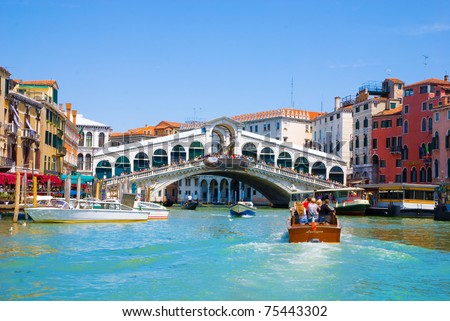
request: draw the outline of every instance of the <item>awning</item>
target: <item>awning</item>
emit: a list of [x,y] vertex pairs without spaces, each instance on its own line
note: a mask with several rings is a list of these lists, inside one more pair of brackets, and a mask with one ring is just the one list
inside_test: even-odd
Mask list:
[[[73,184],[77,184],[78,180],[78,177],[81,176],[81,183],[84,184],[89,183],[93,181],[95,177],[94,176],[86,175],[82,175],[78,173],[74,173],[76,174],[71,174],[71,183]],[[63,174],[62,173],[61,178],[64,182],[66,180],[68,175],[66,174]]]
[[30,130],[34,131],[34,130],[30,123],[28,119],[26,119],[26,124]]
[[47,184],[50,179],[50,181],[51,185],[56,186],[62,186],[63,184],[62,180],[58,177],[59,176],[54,175],[36,174],[37,179],[38,183],[45,184],[43,183]]

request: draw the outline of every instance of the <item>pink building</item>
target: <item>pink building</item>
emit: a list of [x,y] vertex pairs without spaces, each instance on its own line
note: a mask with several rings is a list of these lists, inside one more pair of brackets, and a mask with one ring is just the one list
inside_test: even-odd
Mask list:
[[433,107],[433,149],[432,153],[433,169],[433,183],[450,182],[450,86],[440,86],[435,89],[440,93],[440,95],[437,106]]

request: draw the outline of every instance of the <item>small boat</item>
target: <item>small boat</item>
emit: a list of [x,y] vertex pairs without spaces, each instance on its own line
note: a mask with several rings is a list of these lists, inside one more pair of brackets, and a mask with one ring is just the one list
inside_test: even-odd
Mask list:
[[364,216],[366,209],[371,205],[365,196],[365,190],[361,188],[353,187],[348,187],[346,188],[338,188],[326,190],[316,190],[314,194],[315,194],[316,199],[321,199],[323,200],[327,198],[330,200],[330,205],[334,207],[336,211],[336,215],[341,215]]
[[148,211],[149,213],[148,219],[151,220],[161,220],[168,219],[169,211],[166,207],[163,206],[152,202],[148,202],[138,201],[136,204],[135,208],[139,209],[140,210]]
[[182,203],[181,207],[182,209],[191,210],[195,210],[199,204],[198,205],[198,201],[195,201],[189,200],[187,201],[183,203]]
[[168,199],[164,201],[163,204],[164,207],[171,207],[174,203],[175,202],[169,199]]
[[240,201],[230,207],[230,215],[233,216],[254,216],[256,213],[256,208],[253,204],[252,202],[244,201]]
[[[322,242],[331,243],[340,243],[341,226],[337,216],[333,214],[330,217],[329,221],[319,222],[311,221],[313,222],[301,222],[297,217],[302,215],[301,209],[294,207],[291,210],[291,217],[287,221],[287,226],[289,237],[289,242],[293,243],[306,242],[318,243]],[[299,216],[295,214],[300,212]]]
[[149,212],[144,210],[137,210],[126,206],[116,201],[102,201],[94,199],[88,199],[76,200],[72,208],[65,200],[59,199],[51,199],[50,205],[37,207],[29,207],[24,209],[27,214],[36,222],[43,223],[82,223],[105,222],[127,222],[148,221]]

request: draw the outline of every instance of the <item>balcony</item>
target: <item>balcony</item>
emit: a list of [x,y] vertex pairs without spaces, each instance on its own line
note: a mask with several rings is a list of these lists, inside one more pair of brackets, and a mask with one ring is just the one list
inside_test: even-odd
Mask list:
[[365,83],[360,87],[359,88],[359,92],[366,90],[367,90],[370,95],[383,95],[387,94],[383,87],[383,83],[380,81],[369,81]]
[[65,147],[59,147],[55,149],[57,150],[56,151],[55,156],[59,157],[63,157],[65,156],[67,151]]
[[34,130],[30,129],[22,129],[22,139],[37,140],[39,140],[39,136]]
[[5,130],[7,135],[17,135],[18,133],[18,126],[14,123],[5,123],[4,126]]
[[390,151],[392,153],[401,153],[402,151],[402,150],[401,146],[391,146]]
[[10,158],[4,157],[0,157],[0,168],[4,169],[3,170],[7,169],[11,169],[12,168],[14,164],[14,160]]

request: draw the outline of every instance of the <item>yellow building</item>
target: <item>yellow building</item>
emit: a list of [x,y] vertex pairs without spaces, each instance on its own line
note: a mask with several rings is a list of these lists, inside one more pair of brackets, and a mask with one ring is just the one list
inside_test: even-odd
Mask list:
[[[26,138],[28,143],[25,147],[29,155],[22,150],[23,157],[17,156],[17,166],[27,167],[30,168],[30,163],[39,173],[60,175],[63,171],[63,159],[66,153],[64,146],[64,135],[66,118],[63,112],[58,109],[58,86],[56,80],[39,80],[25,81],[19,80],[14,82],[14,89],[10,93],[11,98],[10,107],[14,105],[14,101],[20,97],[25,102],[22,104],[18,103],[17,115],[14,108],[10,114],[10,123],[14,129],[14,125],[24,127],[22,136]],[[14,117],[20,118],[23,121],[17,120]]]
[[6,148],[7,144],[7,136],[4,130],[5,126],[5,112],[8,108],[8,104],[5,98],[8,93],[8,86],[10,74],[7,70],[0,66],[0,107],[2,108],[2,112],[0,114],[0,171],[5,171],[9,169],[12,164],[12,160],[7,158]]
[[[66,107],[65,114],[66,122],[64,136],[64,148],[66,152],[63,163],[63,173],[69,174],[77,171],[77,165],[78,145],[79,139],[78,128],[76,127],[77,115],[77,111],[71,109],[72,105],[71,103],[66,103]],[[62,104],[60,104],[60,110],[62,113],[63,109]]]

